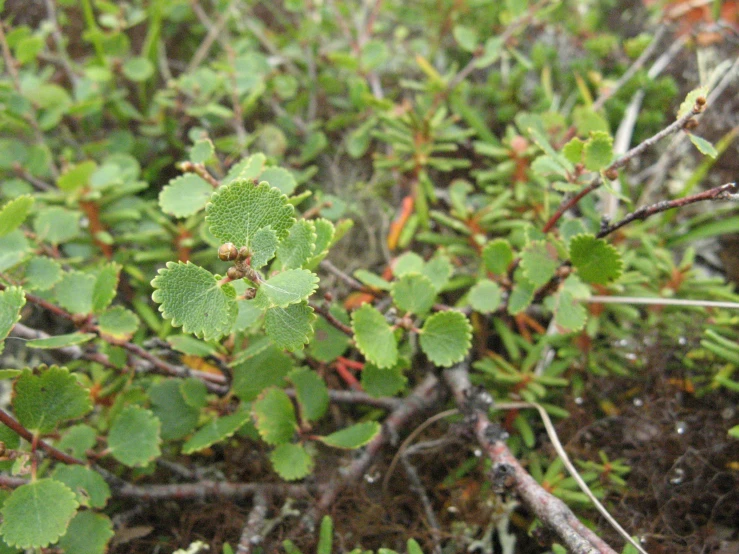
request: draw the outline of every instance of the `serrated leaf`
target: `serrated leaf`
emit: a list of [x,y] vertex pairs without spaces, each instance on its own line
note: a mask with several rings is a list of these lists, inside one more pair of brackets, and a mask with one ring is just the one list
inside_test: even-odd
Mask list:
[[266,333],[275,344],[283,348],[293,351],[301,349],[304,344],[308,343],[313,333],[313,324],[316,318],[312,308],[308,306],[307,301],[297,304],[293,304],[286,307],[272,307],[266,311],[264,328]]
[[199,410],[207,405],[208,401],[208,391],[206,385],[199,379],[192,377],[183,380],[180,384],[180,392],[186,404],[189,406]]
[[288,442],[297,430],[297,422],[293,405],[286,393],[282,389],[270,388],[262,393],[252,406],[252,414],[255,420],[256,427],[262,439],[271,446]]
[[514,285],[509,296],[508,301],[507,310],[510,315],[515,315],[526,309],[532,302],[536,288],[537,287],[525,277],[520,266],[514,274]]
[[195,164],[204,164],[210,160],[213,156],[215,151],[214,146],[211,140],[207,138],[197,140],[191,148],[189,154],[190,161]]
[[237,180],[254,180],[261,175],[264,170],[264,166],[266,159],[265,155],[261,153],[257,153],[231,166],[226,176],[222,181],[222,186],[228,185]]
[[93,295],[96,284],[96,277],[91,274],[78,271],[71,271],[64,274],[58,283],[54,286],[54,291],[59,305],[74,314],[90,314],[93,310]]
[[314,460],[302,445],[290,443],[284,443],[279,445],[271,452],[269,457],[274,469],[282,479],[289,481],[301,479],[307,476],[312,472],[314,465]]
[[78,507],[75,495],[66,485],[53,479],[45,478],[21,486],[14,490],[6,500],[0,512],[3,517],[0,531],[3,541],[9,545],[24,548],[43,548],[56,541],[66,530]]
[[366,359],[381,368],[391,367],[397,362],[398,356],[397,342],[393,330],[379,311],[369,304],[364,304],[352,313],[352,327],[355,334],[355,343]]
[[310,259],[314,252],[315,244],[317,237],[314,224],[310,221],[304,219],[299,221],[291,227],[287,238],[280,243],[276,253],[277,260],[281,263],[282,267],[286,269],[300,268]]
[[275,231],[270,227],[265,227],[255,233],[250,246],[251,254],[250,266],[258,270],[265,265],[274,257],[279,245],[279,240]]
[[206,220],[209,224],[211,233],[223,243],[231,242],[238,246],[250,246],[256,232],[265,227],[271,227],[276,233],[279,240],[285,239],[291,226],[295,223],[294,209],[289,203],[287,197],[278,190],[263,182],[256,186],[251,181],[239,180],[217,190],[206,208]]
[[206,340],[218,339],[230,332],[237,316],[238,308],[235,298],[236,294],[233,286],[227,283],[220,286],[213,274],[205,269],[191,263],[168,262],[166,268],[160,270],[150,284],[156,289],[152,295],[153,300],[161,304],[159,310],[165,318],[172,320],[172,325],[176,327],[182,326],[183,330]]
[[382,369],[371,363],[366,363],[361,373],[361,385],[365,392],[371,396],[377,398],[394,395],[401,391],[406,385],[407,379],[403,373],[403,364],[397,364],[390,368]]
[[317,437],[317,439],[328,446],[344,449],[354,449],[362,447],[371,441],[380,432],[381,428],[380,424],[376,422],[363,422],[351,426],[326,436],[321,437]]
[[587,313],[583,305],[576,300],[570,292],[566,290],[561,290],[553,297],[547,298],[552,302],[548,307],[553,310],[555,323],[560,327],[567,332],[572,332],[581,330],[585,325],[587,318]]
[[701,153],[710,157],[714,159],[718,156],[718,152],[714,146],[708,141],[702,138],[691,133],[689,133],[689,138],[692,143]]
[[[15,325],[21,318],[20,312],[26,301],[23,288],[11,286],[0,292],[0,341],[5,339]],[[0,342],[0,353],[4,344]]]
[[38,376],[29,370],[25,370],[21,376],[15,381],[14,388],[13,409],[21,424],[29,430],[41,434],[48,433],[56,429],[59,423],[82,416],[92,410],[92,404],[89,393],[66,368],[52,366],[48,368],[42,368]]
[[424,266],[423,258],[414,252],[407,252],[396,259],[393,264],[393,274],[398,278],[399,278],[408,273],[421,273]]
[[541,241],[535,241],[528,245],[521,254],[521,260],[520,267],[522,268],[524,276],[536,287],[544,286],[554,275],[559,264],[555,247],[547,242]]
[[233,414],[215,419],[206,424],[195,433],[182,447],[182,453],[187,455],[207,448],[218,442],[222,441],[236,433],[240,428],[247,424],[250,418],[250,413],[246,410],[240,410]]
[[[310,355],[315,359],[321,362],[326,363],[332,362],[339,356],[343,355],[349,344],[349,337],[330,324],[323,318],[318,318],[314,326],[314,337],[309,346]],[[329,312],[341,322],[347,325],[350,323],[349,317],[346,311],[339,305],[335,304],[330,307]]]
[[255,352],[253,356],[248,357],[233,366],[233,377],[232,392],[244,402],[254,400],[265,389],[270,386],[278,386],[284,383],[284,379],[293,368],[293,362],[291,357],[265,339],[264,347]]
[[316,234],[315,245],[312,258],[303,266],[309,269],[315,268],[326,256],[334,238],[335,234],[335,228],[332,222],[323,218],[312,220]]
[[216,352],[216,348],[212,345],[188,335],[170,335],[166,340],[173,349],[185,354],[194,356],[205,357],[212,355]]
[[453,267],[450,261],[445,257],[441,255],[437,255],[426,263],[423,268],[421,273],[430,279],[432,284],[437,291],[441,291],[448,283],[453,273]]
[[30,348],[45,349],[56,349],[74,345],[82,344],[95,338],[97,336],[92,333],[86,333],[76,332],[69,334],[52,336],[47,338],[30,340],[26,342],[26,346]]
[[31,290],[36,290],[43,291],[51,289],[62,277],[62,271],[61,264],[54,259],[42,256],[37,256],[32,258],[26,266],[24,278],[24,287]]
[[52,473],[52,478],[65,484],[76,494],[78,503],[83,506],[101,509],[104,508],[111,495],[109,486],[100,474],[88,467],[79,465],[68,465],[58,464]]
[[567,174],[567,170],[561,163],[550,156],[546,155],[541,155],[534,159],[530,166],[532,171],[538,175],[545,176],[553,175],[566,176]]
[[315,371],[306,368],[293,371],[288,377],[295,387],[296,395],[302,418],[307,421],[315,421],[324,415],[328,407],[329,401],[328,390],[326,384],[323,380]]
[[278,167],[267,167],[259,176],[259,180],[267,182],[271,186],[278,189],[284,194],[288,196],[292,194],[297,186],[297,182],[292,172],[284,168]]
[[59,189],[68,192],[81,188],[88,185],[91,177],[97,168],[97,164],[93,161],[89,160],[71,166],[57,179],[57,185]]
[[599,131],[591,132],[590,137],[585,143],[583,147],[583,162],[586,169],[593,171],[597,171],[608,166],[611,162],[613,158],[613,139],[607,132]]
[[496,239],[484,246],[482,253],[482,258],[486,269],[491,272],[498,275],[502,275],[506,273],[508,268],[513,260],[513,252],[509,242],[503,239]]
[[575,164],[580,163],[582,159],[585,142],[580,139],[576,137],[565,144],[562,149],[562,153],[571,163]]
[[50,207],[39,211],[36,216],[33,223],[33,229],[39,240],[46,241],[54,245],[66,242],[78,236],[80,233],[79,221],[81,216],[81,212],[75,212],[59,207]]
[[0,271],[4,271],[16,265],[22,261],[30,247],[29,243],[21,230],[16,230],[3,237],[0,237]]
[[487,279],[482,279],[475,284],[469,291],[468,300],[472,308],[477,311],[483,313],[490,313],[496,311],[500,305],[502,298],[502,291],[498,284]]
[[97,441],[97,433],[93,428],[85,424],[78,424],[66,429],[61,439],[56,445],[58,449],[71,455],[78,458],[84,458],[87,450],[93,448]]
[[394,301],[395,305],[403,311],[415,314],[423,314],[430,310],[433,305],[436,298],[437,291],[430,279],[423,275],[419,274],[406,274],[393,284],[391,295]]
[[118,339],[130,339],[133,334],[138,328],[139,324],[139,320],[135,313],[121,306],[116,306],[98,315],[98,326],[102,334]]
[[138,406],[127,406],[121,410],[116,418],[112,422],[108,436],[108,448],[113,457],[123,464],[130,467],[143,466],[161,455],[160,444],[161,440],[160,435],[161,423],[151,411]]
[[189,173],[173,179],[163,188],[159,195],[159,204],[162,211],[175,217],[182,218],[192,215],[203,209],[210,199],[214,191],[213,186],[196,174]]
[[152,404],[151,408],[153,413],[161,423],[161,430],[160,435],[163,440],[174,440],[182,438],[193,432],[198,423],[200,410],[187,403],[181,392],[181,381],[177,379],[167,379],[152,386],[148,392]]
[[611,245],[602,239],[598,239],[591,235],[579,235],[571,239],[569,248],[571,261],[576,269],[580,278],[586,282],[598,284],[606,284],[616,279],[621,275],[623,263],[617,250]]
[[66,554],[104,554],[107,550],[107,545],[114,534],[113,525],[110,519],[105,515],[89,511],[81,511],[71,520],[66,534],[60,540],[58,545]]
[[705,98],[708,96],[709,90],[707,86],[701,86],[691,91],[687,94],[685,99],[680,106],[677,113],[676,119],[680,119],[690,113],[695,105],[697,98],[701,96]]
[[34,198],[29,195],[23,195],[8,201],[0,211],[0,237],[4,236],[18,228],[23,222],[29,213],[34,202]]
[[256,304],[261,308],[278,307],[284,307],[301,302],[309,297],[316,289],[318,285],[318,276],[308,270],[300,269],[291,269],[280,273],[261,283],[255,299]]
[[93,271],[92,273],[95,277],[95,282],[92,295],[92,312],[98,313],[106,308],[112,301],[116,294],[121,266],[116,263],[108,263]]
[[448,367],[462,360],[471,346],[472,327],[464,314],[454,311],[438,312],[428,318],[420,332],[419,342],[422,350],[433,363],[442,367]]

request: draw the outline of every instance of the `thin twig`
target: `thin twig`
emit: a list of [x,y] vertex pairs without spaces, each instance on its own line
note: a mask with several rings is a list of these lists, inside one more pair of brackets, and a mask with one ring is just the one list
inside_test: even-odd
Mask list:
[[61,451],[42,440],[35,435],[1,408],[0,410],[0,422],[8,427],[25,440],[43,450],[51,457],[63,463],[75,465],[85,465],[85,462]]
[[[390,411],[397,409],[403,402],[401,398],[385,397],[375,398],[362,391],[329,389],[328,393],[330,402],[337,404],[358,405],[366,405]],[[295,389],[285,389],[285,393],[292,398],[296,398],[296,393]]]
[[408,479],[410,488],[416,493],[420,500],[424,510],[425,515],[429,525],[431,537],[434,544],[433,552],[436,554],[441,554],[442,550],[440,540],[440,527],[430,500],[415,468],[406,455],[400,456]]
[[600,296],[596,295],[579,301],[587,303],[607,304],[611,303],[616,304],[664,305],[690,307],[713,308],[739,309],[739,303],[733,302],[683,299],[665,298],[623,297],[625,296]]
[[354,333],[351,327],[348,326],[340,321],[325,307],[309,301],[309,306],[317,313],[321,315],[328,323],[343,333],[352,338],[354,337]]
[[214,42],[220,40],[221,34],[227,22],[231,9],[230,4],[219,16],[215,25],[203,9],[198,0],[192,0],[191,7],[203,26],[207,29],[207,34],[196,51],[188,65],[185,73],[191,73],[198,68],[209,52]]
[[253,548],[258,546],[264,540],[263,531],[268,508],[267,503],[267,498],[264,491],[257,491],[253,497],[253,507],[248,517],[246,524],[243,529],[237,548],[237,554],[247,554],[251,553]]
[[76,86],[78,79],[72,67],[70,59],[64,44],[64,39],[61,32],[56,11],[55,0],[45,0],[47,15],[48,19],[51,24],[51,33],[56,47],[60,62],[71,84]]

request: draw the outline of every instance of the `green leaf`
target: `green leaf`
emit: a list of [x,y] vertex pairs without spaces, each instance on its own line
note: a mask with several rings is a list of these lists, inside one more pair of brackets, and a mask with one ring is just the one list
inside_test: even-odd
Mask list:
[[68,465],[58,464],[52,473],[52,478],[65,484],[76,494],[78,503],[83,506],[101,509],[104,508],[111,495],[109,486],[100,474],[88,467],[79,465]]
[[526,309],[532,301],[537,287],[527,279],[523,273],[523,269],[519,267],[514,274],[514,285],[509,296],[507,310],[510,315],[515,315]]
[[272,307],[266,311],[264,328],[266,333],[275,344],[283,348],[293,351],[301,349],[304,344],[308,343],[313,333],[313,324],[316,318],[312,308],[305,302],[284,307]]
[[183,331],[194,334],[198,337],[207,340],[217,339],[230,333],[238,312],[238,307],[235,300],[236,294],[232,284],[219,284],[215,276],[205,269],[191,263],[168,262],[166,268],[160,270],[150,284],[156,289],[152,295],[154,301],[161,304],[159,310],[166,319],[171,319],[174,327],[182,326]]
[[204,208],[212,196],[214,189],[209,183],[196,174],[189,173],[170,180],[168,184],[162,189],[159,195],[159,204],[162,211],[175,217],[182,218],[192,215]]
[[582,162],[583,151],[585,142],[580,139],[576,137],[565,144],[562,149],[562,153],[571,163],[576,164]]
[[216,353],[216,348],[212,345],[188,335],[181,334],[179,335],[170,335],[166,340],[172,348],[182,353],[194,356],[205,357],[212,355]]
[[30,247],[29,244],[21,230],[16,230],[3,237],[0,237],[0,272],[10,268],[22,261]]
[[166,440],[174,440],[183,438],[195,430],[199,420],[200,410],[191,406],[185,400],[181,391],[181,381],[177,379],[168,379],[152,386],[148,392],[152,405],[152,411],[161,423],[161,439]]
[[206,424],[195,433],[182,447],[182,453],[187,455],[207,448],[218,442],[222,441],[234,434],[249,421],[250,415],[248,411],[242,409],[233,414],[215,419]]
[[0,237],[4,236],[18,228],[23,222],[27,216],[34,202],[34,198],[29,195],[24,195],[16,198],[5,204],[0,212]]
[[195,164],[204,164],[212,159],[215,151],[213,143],[210,139],[206,138],[197,140],[191,148],[189,153],[190,161]]
[[459,362],[464,358],[471,345],[472,327],[464,314],[454,311],[438,312],[428,318],[420,332],[420,344],[421,348],[431,361],[438,366],[447,367]]
[[267,264],[275,255],[279,244],[279,240],[275,231],[270,227],[265,227],[255,233],[249,249],[252,251],[250,264],[252,268],[258,269]]
[[706,98],[708,96],[709,90],[707,86],[702,86],[693,90],[687,94],[685,99],[680,106],[677,113],[676,119],[680,119],[692,111],[698,97],[702,97]]
[[[9,287],[0,292],[0,341],[4,340],[15,325],[21,318],[20,312],[26,301],[23,289],[19,287]],[[4,345],[0,342],[0,354]]]
[[108,448],[114,458],[125,465],[130,467],[143,466],[161,455],[160,446],[160,431],[161,423],[152,412],[139,406],[127,406],[121,410],[112,423],[108,436]]
[[407,252],[396,259],[393,265],[393,274],[398,278],[399,278],[408,273],[420,273],[423,271],[424,263],[423,258],[414,252]]
[[290,443],[284,443],[278,445],[270,454],[270,460],[275,470],[282,479],[289,481],[301,479],[307,476],[312,472],[314,465],[314,460],[302,445]]
[[718,157],[718,152],[714,146],[708,141],[702,138],[691,133],[689,133],[689,138],[692,143],[701,153],[710,157],[714,159]]
[[56,349],[74,345],[82,344],[95,338],[97,336],[92,333],[86,333],[74,332],[76,333],[52,336],[47,338],[30,340],[26,342],[26,347],[41,349]]
[[548,282],[554,275],[559,264],[555,247],[553,245],[543,241],[535,241],[527,246],[522,253],[520,266],[523,270],[524,276],[537,288],[542,286]]
[[587,319],[587,312],[580,302],[577,301],[569,291],[561,290],[553,297],[547,298],[545,305],[554,312],[555,323],[560,327],[567,332],[580,331],[584,326]]
[[70,522],[67,532],[60,540],[58,544],[62,551],[71,554],[106,554],[108,541],[114,536],[113,525],[108,516],[90,511],[80,511]]
[[610,164],[613,158],[613,139],[608,132],[596,131],[591,133],[583,148],[583,162],[586,169],[593,171],[597,171],[606,167]]
[[58,540],[65,532],[78,507],[75,495],[66,485],[53,479],[45,478],[21,486],[14,490],[6,500],[0,512],[3,517],[0,531],[3,541],[9,545],[24,548],[44,548]]
[[436,298],[437,291],[430,279],[423,275],[410,273],[404,275],[394,284],[391,292],[395,305],[402,310],[408,312],[421,315],[430,310],[434,303]]
[[397,362],[398,354],[397,342],[392,329],[387,323],[384,317],[379,311],[369,304],[364,304],[352,313],[352,325],[355,335],[355,341],[358,348],[367,359],[381,368],[391,367]]
[[[265,389],[270,386],[279,386],[284,383],[284,379],[293,368],[293,360],[279,348],[271,344],[265,339],[265,348],[259,350],[233,367],[233,379],[232,390],[235,395],[245,402],[255,399]],[[270,368],[266,372],[265,368]]]
[[25,267],[24,283],[24,287],[31,290],[43,291],[51,289],[62,277],[62,271],[61,264],[54,259],[43,256],[34,256]]
[[150,60],[144,57],[133,57],[125,61],[122,67],[123,74],[129,79],[134,82],[142,82],[148,80],[153,75],[155,70],[154,66]]
[[128,340],[139,327],[139,318],[131,311],[120,306],[116,306],[104,312],[98,316],[98,326],[102,334],[121,340]]
[[80,233],[79,222],[81,216],[80,212],[72,211],[59,207],[51,207],[38,211],[33,223],[33,229],[39,240],[46,241],[54,245],[63,243],[77,237]]
[[116,263],[107,263],[92,272],[96,280],[93,288],[92,299],[92,312],[98,313],[106,308],[112,301],[116,294],[121,266]]
[[377,436],[381,429],[380,423],[374,422],[364,422],[353,425],[329,435],[316,438],[321,442],[332,447],[344,449],[354,449],[359,448],[367,444]]
[[91,177],[97,168],[97,164],[93,161],[88,160],[78,164],[70,166],[59,178],[57,183],[58,188],[67,192],[73,191],[89,185]]
[[92,403],[88,392],[67,369],[54,366],[47,368],[42,367],[39,374],[35,374],[29,370],[25,370],[21,376],[15,381],[14,386],[13,408],[20,423],[30,431],[41,434],[48,433],[56,429],[58,423],[80,417],[92,410]]
[[333,550],[333,521],[331,517],[326,514],[322,519],[319,532],[319,538],[316,550],[316,554],[331,554]]
[[482,253],[482,259],[487,270],[497,275],[502,275],[506,273],[508,268],[513,260],[513,251],[508,241],[501,239],[496,239],[484,246]]
[[377,398],[394,395],[401,391],[406,385],[407,379],[403,373],[403,367],[405,364],[399,363],[390,368],[382,369],[371,363],[366,363],[361,373],[361,384],[366,393],[373,397]]
[[276,233],[279,240],[285,239],[291,226],[295,223],[293,207],[288,203],[288,198],[277,189],[264,182],[255,186],[251,181],[239,180],[217,190],[206,208],[206,220],[210,226],[210,232],[223,243],[232,241],[237,247],[250,246],[256,232],[265,227],[271,227]]
[[[326,363],[332,362],[339,356],[343,355],[347,348],[350,340],[348,336],[334,327],[323,318],[317,318],[314,328],[315,330],[313,339],[309,345],[310,356],[321,362]],[[337,319],[348,326],[350,322],[347,312],[339,304],[334,304],[329,308],[329,312]]]
[[207,405],[208,401],[208,391],[206,385],[200,380],[191,376],[190,378],[184,379],[180,384],[180,392],[185,403],[189,406],[199,410]]
[[88,425],[83,424],[80,424],[67,428],[61,439],[56,445],[60,450],[78,458],[84,458],[86,451],[94,447],[97,441],[97,434],[95,430]]
[[266,159],[265,155],[261,153],[257,153],[231,166],[226,176],[222,181],[222,186],[229,185],[237,180],[244,180],[253,181],[262,174],[264,170],[264,166]]
[[303,269],[291,269],[282,272],[261,283],[255,299],[256,304],[262,308],[277,307],[284,307],[301,302],[309,297],[317,288],[319,279],[314,273]]
[[71,271],[64,274],[61,279],[55,286],[54,291],[59,305],[74,314],[90,314],[93,310],[93,296],[97,280],[95,275],[78,271]]
[[571,239],[569,248],[571,261],[576,269],[580,278],[589,283],[606,284],[620,277],[622,271],[623,263],[617,249],[602,239],[598,239],[591,235],[582,234]]
[[300,268],[309,260],[314,252],[315,244],[317,237],[314,224],[310,221],[304,219],[299,221],[291,227],[287,238],[279,244],[276,255],[277,259],[285,269]]
[[502,291],[498,284],[487,279],[481,279],[469,290],[468,300],[472,308],[477,311],[483,313],[490,313],[496,311],[500,305],[502,298]]
[[288,442],[297,430],[297,422],[293,405],[286,393],[282,389],[270,388],[261,394],[259,398],[252,404],[252,414],[255,420],[256,427],[262,439],[270,445],[276,445]]
[[452,31],[455,39],[461,48],[469,52],[473,52],[477,49],[478,43],[478,38],[475,29],[467,26],[459,25],[455,25]]
[[437,291],[441,291],[448,283],[453,273],[453,267],[450,261],[443,255],[437,255],[425,264],[421,273],[430,279],[432,284]]
[[286,169],[278,167],[268,167],[260,174],[259,179],[266,182],[271,186],[277,189],[287,196],[291,195],[297,186],[297,182],[292,172]]
[[587,230],[583,222],[578,219],[570,219],[563,222],[560,226],[559,230],[561,239],[565,244],[569,251],[569,244],[572,238],[580,234],[587,234]]
[[315,421],[321,418],[327,410],[329,402],[328,390],[326,384],[323,380],[315,371],[308,369],[299,369],[292,372],[288,378],[295,386],[296,396],[299,406],[302,418],[307,421]]
[[354,277],[364,284],[371,287],[377,288],[381,290],[391,290],[392,286],[389,282],[379,276],[375,275],[375,274],[363,269],[359,269],[354,272]]

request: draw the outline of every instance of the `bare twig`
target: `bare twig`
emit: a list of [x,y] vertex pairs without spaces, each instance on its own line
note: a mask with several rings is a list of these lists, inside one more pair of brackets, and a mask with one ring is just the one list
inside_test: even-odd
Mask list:
[[354,337],[354,333],[351,327],[346,325],[340,321],[325,307],[309,301],[309,306],[317,313],[321,315],[326,321],[338,330],[352,338]]
[[580,302],[606,304],[612,303],[617,304],[665,305],[674,306],[712,308],[716,308],[739,309],[739,303],[722,301],[695,300],[687,299],[661,298],[630,297],[618,296],[599,296],[595,295],[585,299],[581,299]]
[[44,451],[51,457],[61,462],[76,465],[85,465],[85,462],[67,454],[59,450],[40,439],[6,412],[0,408],[0,422],[12,430],[21,437]]
[[440,528],[430,500],[415,468],[406,455],[400,457],[406,474],[408,478],[410,487],[418,496],[421,502],[430,530],[431,537],[434,544],[433,552],[436,554],[441,554],[442,550],[440,540]]
[[[330,402],[337,404],[358,405],[366,405],[390,411],[397,409],[402,404],[403,400],[399,398],[385,397],[377,398],[369,396],[368,394],[360,391],[348,390],[341,390],[329,389],[328,393]],[[292,398],[296,398],[296,391],[293,389],[285,389],[286,394]]]
[[251,553],[253,548],[259,545],[264,540],[263,531],[268,508],[267,503],[267,498],[264,491],[257,491],[253,496],[253,507],[248,517],[246,524],[243,529],[237,548],[237,554],[247,554]]

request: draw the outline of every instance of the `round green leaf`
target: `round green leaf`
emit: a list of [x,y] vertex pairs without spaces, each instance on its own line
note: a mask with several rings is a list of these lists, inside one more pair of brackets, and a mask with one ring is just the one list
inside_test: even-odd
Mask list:
[[316,421],[325,414],[329,404],[329,398],[327,386],[322,378],[313,370],[304,368],[293,371],[289,376],[289,380],[295,385],[296,396],[303,419],[309,421]]
[[198,423],[200,410],[189,405],[185,400],[181,392],[181,381],[177,379],[168,379],[152,386],[148,391],[152,404],[152,411],[161,423],[161,436],[163,440],[174,440],[182,438],[194,431]]
[[[286,375],[293,369],[293,362],[291,357],[282,351],[282,349],[272,345],[266,339],[265,343],[266,348],[262,349],[234,365],[232,391],[237,396],[243,401],[250,401],[256,398],[266,388],[273,385],[277,386],[282,384]],[[270,368],[266,372],[265,368]]]
[[554,246],[543,241],[535,241],[526,247],[521,255],[521,267],[526,278],[536,287],[540,287],[547,283],[553,276],[559,264],[556,250]]
[[420,344],[421,348],[431,361],[439,366],[446,367],[450,366],[461,361],[469,350],[471,342],[472,327],[464,314],[454,311],[446,311],[437,313],[427,319],[420,333]]
[[408,312],[415,314],[423,314],[431,309],[436,298],[437,290],[429,278],[419,274],[409,273],[404,275],[394,284],[391,292],[395,305],[402,310]]
[[23,195],[12,200],[5,204],[0,211],[0,237],[4,236],[18,228],[23,222],[27,216],[34,202],[34,197],[27,195]]
[[266,333],[275,344],[283,348],[293,351],[301,349],[304,344],[308,343],[313,333],[313,324],[316,318],[312,308],[305,302],[284,307],[274,307],[266,310],[264,327]]
[[65,552],[69,554],[104,554],[107,550],[107,544],[114,534],[112,522],[107,516],[90,511],[80,511],[70,522],[67,533],[60,539],[58,546]]
[[139,320],[135,313],[120,306],[116,306],[98,315],[98,325],[101,332],[106,335],[118,339],[129,339],[138,328],[139,324]]
[[30,247],[28,241],[21,230],[17,229],[0,238],[0,272],[10,268],[22,261]]
[[206,208],[206,220],[210,226],[210,232],[223,243],[232,241],[237,247],[250,245],[256,232],[265,227],[271,227],[281,241],[287,236],[290,228],[295,223],[294,210],[283,193],[264,182],[255,186],[251,180],[237,180],[217,190]]
[[69,271],[64,274],[59,282],[55,285],[54,292],[56,296],[58,304],[70,312],[76,314],[90,314],[93,310],[93,298],[96,282],[96,277],[92,274],[79,271]]
[[31,290],[39,290],[43,291],[51,289],[62,277],[62,271],[61,264],[54,259],[43,256],[37,256],[32,258],[26,266],[24,278],[24,287]]
[[583,157],[585,168],[592,171],[597,171],[608,166],[613,158],[613,139],[608,132],[600,131],[595,131],[590,133],[590,137],[585,143],[583,150]]
[[94,447],[97,441],[97,434],[95,430],[88,425],[82,424],[78,424],[67,429],[62,436],[61,440],[56,444],[57,448],[77,458],[84,458],[86,451]]
[[487,270],[497,275],[502,275],[506,273],[508,268],[513,260],[513,251],[508,241],[501,239],[496,239],[485,246],[482,253],[483,261]]
[[53,431],[59,423],[82,416],[92,410],[92,403],[88,392],[66,368],[52,366],[46,369],[41,369],[38,375],[29,370],[25,370],[21,376],[15,381],[14,386],[13,408],[21,424],[31,431],[43,434]]
[[369,304],[365,304],[352,313],[352,327],[354,331],[356,345],[367,359],[381,368],[391,367],[397,362],[398,356],[397,342],[393,330],[379,311]]
[[204,164],[212,158],[215,150],[212,142],[210,139],[204,138],[196,141],[190,150],[190,161],[195,164]]
[[381,430],[380,424],[376,422],[363,422],[351,426],[324,437],[317,437],[319,441],[329,446],[344,449],[355,449],[365,445],[371,441]]
[[482,279],[475,284],[469,291],[468,300],[472,308],[477,311],[483,313],[490,313],[496,311],[500,305],[502,298],[502,291],[498,284],[487,279]]
[[202,427],[183,445],[182,450],[183,454],[190,454],[204,449],[231,436],[248,422],[250,418],[250,413],[245,410],[241,410],[233,414],[215,419],[206,424]]
[[408,273],[421,273],[424,266],[423,258],[414,252],[407,252],[396,259],[393,266],[393,274],[398,278]]
[[154,73],[155,68],[151,61],[143,57],[136,57],[128,59],[123,65],[122,70],[125,76],[132,81],[137,82],[141,82],[150,78]]
[[192,377],[183,380],[180,384],[180,392],[186,404],[198,410],[206,406],[208,401],[208,391],[206,385],[199,379]]
[[39,240],[44,240],[55,245],[68,241],[78,236],[80,232],[79,221],[81,216],[80,212],[72,211],[59,207],[51,207],[39,211],[36,216],[33,223],[34,232],[38,236]]
[[160,446],[160,430],[161,424],[158,418],[150,411],[138,406],[128,406],[123,408],[111,425],[108,437],[108,448],[115,459],[129,467],[142,466],[161,455]]
[[166,268],[160,270],[151,283],[155,290],[151,297],[160,304],[159,310],[165,318],[172,320],[172,326],[182,326],[184,332],[192,333],[206,340],[217,339],[231,332],[238,312],[238,307],[235,299],[236,295],[234,288],[228,283],[221,285],[209,271],[191,263],[168,262]]
[[269,444],[276,445],[289,442],[297,428],[297,423],[293,405],[286,393],[282,389],[270,388],[261,394],[259,398],[252,404],[252,412],[257,430],[264,441]]
[[397,364],[390,368],[382,369],[371,363],[366,363],[361,373],[361,381],[362,387],[366,393],[373,397],[377,398],[395,395],[405,387],[407,379],[403,373],[403,364]]
[[100,474],[88,467],[79,465],[66,465],[60,464],[55,467],[52,476],[55,480],[64,483],[76,494],[79,504],[85,506],[95,508],[104,508],[111,495],[109,486]]
[[[343,355],[347,348],[350,340],[348,336],[334,327],[321,317],[316,320],[314,336],[309,345],[310,355],[315,359],[321,362],[328,363],[333,361],[339,356]],[[333,304],[328,311],[341,322],[348,325],[350,321],[347,312],[339,304]]]
[[301,444],[285,443],[279,445],[271,452],[269,457],[274,469],[282,479],[289,481],[301,479],[310,474],[314,466],[314,460]]
[[309,260],[313,254],[317,237],[314,224],[308,220],[301,220],[291,227],[288,237],[280,243],[276,253],[277,259],[285,269],[299,268]]
[[598,239],[591,235],[583,234],[572,238],[569,249],[572,264],[577,270],[579,277],[586,282],[598,284],[606,284],[616,279],[621,275],[623,263],[617,249],[602,239]]
[[275,231],[270,227],[265,227],[256,232],[253,237],[250,247],[251,253],[251,267],[258,269],[267,264],[274,256],[279,245],[279,240]]
[[514,274],[514,285],[509,296],[507,309],[509,314],[515,315],[526,309],[532,302],[536,289],[535,285],[528,280],[524,275],[523,269],[519,267]]
[[162,189],[159,195],[159,204],[163,212],[179,218],[187,217],[196,213],[205,207],[213,193],[213,186],[196,174],[190,173],[173,179]]
[[64,484],[58,481],[46,478],[23,485],[14,490],[5,502],[0,512],[3,517],[0,531],[3,541],[9,545],[24,548],[43,548],[56,541],[66,530],[78,507],[78,503],[73,492]]
[[88,160],[72,166],[65,171],[59,178],[57,182],[58,188],[64,191],[73,191],[86,186],[90,183],[91,176],[97,168],[97,165],[94,161]]
[[[23,289],[19,287],[9,287],[0,292],[0,341],[6,338],[15,325],[21,318],[20,312],[26,301]],[[0,343],[0,353],[2,350],[2,344]]]
[[555,323],[566,332],[572,332],[581,330],[585,325],[587,318],[587,312],[584,306],[578,301],[573,296],[569,291],[561,290],[558,294],[547,299],[551,301],[551,304],[547,303],[547,305],[554,313]]
[[271,307],[286,307],[291,304],[299,303],[308,298],[317,288],[319,279],[314,273],[303,269],[291,269],[280,273],[261,283],[255,299],[257,305],[264,308]]
[[280,190],[283,194],[288,195],[292,194],[297,186],[296,180],[293,174],[287,169],[278,167],[267,167],[259,176],[260,180],[269,183],[269,185]]
[[425,264],[422,270],[422,275],[423,275],[430,279],[431,283],[437,291],[442,290],[447,284],[453,273],[453,267],[450,261],[443,255],[437,255]]

